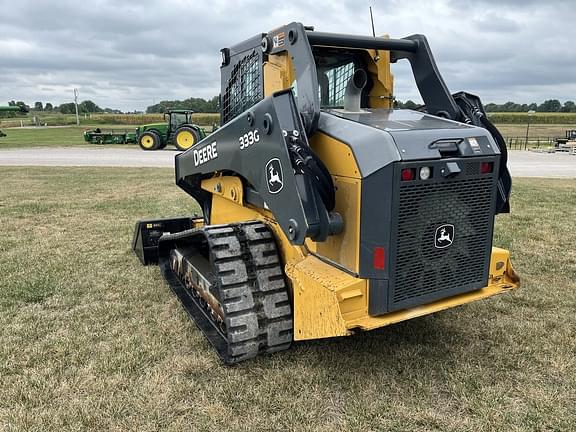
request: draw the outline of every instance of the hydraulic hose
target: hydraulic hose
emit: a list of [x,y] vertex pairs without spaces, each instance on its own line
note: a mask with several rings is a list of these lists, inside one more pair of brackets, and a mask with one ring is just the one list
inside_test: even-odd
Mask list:
[[290,137],[290,144],[288,148],[290,153],[294,169],[300,173],[308,176],[311,180],[313,186],[318,192],[326,208],[329,212],[333,210],[335,206],[335,190],[332,178],[328,170],[320,158],[314,153],[310,147],[297,136]]

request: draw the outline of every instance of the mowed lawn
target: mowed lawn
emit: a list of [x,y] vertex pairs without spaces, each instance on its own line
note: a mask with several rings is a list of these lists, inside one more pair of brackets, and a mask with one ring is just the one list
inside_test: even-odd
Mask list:
[[190,198],[173,185],[172,169],[0,168],[0,430],[15,431],[107,430],[234,431],[256,430],[357,431],[476,431],[575,430],[576,416],[576,180],[516,179],[511,214],[497,217],[496,243],[512,250],[514,264],[523,281],[522,289],[505,295],[353,337],[297,343],[291,350],[232,367],[224,367],[166,286],[156,267],[143,268],[129,248],[135,220],[142,217],[192,214],[197,209]]

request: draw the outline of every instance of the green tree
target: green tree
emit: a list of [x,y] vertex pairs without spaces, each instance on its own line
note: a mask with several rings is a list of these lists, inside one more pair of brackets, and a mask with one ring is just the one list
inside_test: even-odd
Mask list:
[[563,106],[561,110],[563,112],[568,112],[573,113],[571,112],[576,112],[576,104],[572,101],[566,101]]
[[91,113],[102,112],[103,110],[92,101],[91,100],[88,100],[81,102],[78,107],[80,113]]
[[413,110],[417,108],[418,106],[416,103],[411,100],[407,100],[403,105],[403,108],[407,109],[411,109]]
[[43,111],[43,106],[42,102],[35,102],[34,106],[34,110],[37,111]]
[[65,104],[61,104],[58,109],[60,113],[65,114],[74,114],[75,112],[75,104],[73,103],[63,103]]
[[540,112],[560,112],[562,105],[559,100],[553,99],[552,99],[544,101],[541,105],[538,106],[537,111]]
[[209,100],[206,100],[202,98],[189,98],[184,100],[162,101],[160,103],[147,107],[146,112],[149,113],[162,113],[169,109],[182,109],[191,110],[195,112],[219,112],[219,96],[215,96]]
[[44,110],[47,111],[52,111],[54,108],[52,104],[48,102],[45,105]]

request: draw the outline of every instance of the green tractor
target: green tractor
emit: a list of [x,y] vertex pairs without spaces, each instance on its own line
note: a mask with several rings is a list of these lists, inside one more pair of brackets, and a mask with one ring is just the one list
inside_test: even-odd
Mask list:
[[156,150],[165,148],[169,144],[173,144],[178,150],[185,151],[201,140],[207,135],[204,129],[192,123],[192,117],[193,111],[187,110],[168,110],[164,115],[165,122],[147,124],[141,126],[136,129],[136,138],[139,145],[143,150]]

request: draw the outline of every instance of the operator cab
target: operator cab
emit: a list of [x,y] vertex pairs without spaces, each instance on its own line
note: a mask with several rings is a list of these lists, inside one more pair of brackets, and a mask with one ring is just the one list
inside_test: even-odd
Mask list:
[[[359,114],[366,113],[365,109],[374,108],[393,108],[393,103],[391,74],[389,74],[389,83],[385,78],[383,84],[378,80],[383,77],[378,76],[380,57],[378,53],[362,49],[351,49],[320,47],[313,47],[312,51],[316,66],[316,70],[319,92],[320,109],[324,111],[330,111],[334,110]],[[382,58],[382,62],[387,62],[387,59]],[[382,53],[383,57],[387,54]]]
[[164,114],[165,121],[168,122],[171,130],[176,130],[180,126],[184,124],[192,124],[192,117],[193,111],[185,110],[172,110]]
[[365,70],[366,68],[359,55],[351,52],[344,52],[341,50],[319,50],[315,49],[313,53],[316,63],[320,100],[322,109],[338,108],[344,108],[344,98],[346,89],[349,82],[356,70]]

